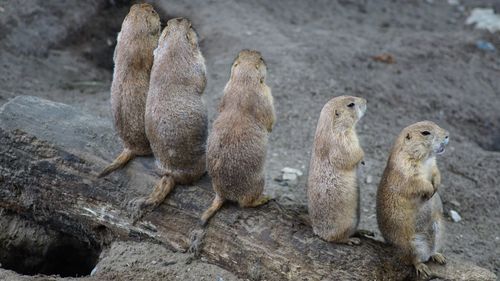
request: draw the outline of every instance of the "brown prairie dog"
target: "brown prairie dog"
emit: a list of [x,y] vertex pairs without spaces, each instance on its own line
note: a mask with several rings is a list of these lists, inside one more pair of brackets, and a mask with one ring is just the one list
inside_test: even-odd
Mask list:
[[265,183],[264,174],[264,165],[267,151],[268,135],[271,131],[275,121],[275,113],[273,105],[273,99],[270,88],[265,83],[267,70],[266,65],[260,53],[256,51],[244,50],[239,53],[232,66],[230,79],[225,87],[223,96],[219,108],[219,115],[214,123],[213,128],[208,140],[207,157],[207,168],[212,180],[212,185],[216,194],[215,198],[210,208],[202,216],[201,221],[203,225],[222,206],[225,200],[236,201],[242,207],[255,207],[267,202],[269,198],[262,195]]
[[430,121],[423,121],[408,126],[400,133],[393,147],[378,189],[377,198],[377,217],[379,228],[386,241],[399,249],[403,254],[403,260],[414,265],[418,275],[429,278],[432,273],[424,263],[431,259],[441,264],[445,264],[445,258],[439,251],[442,245],[444,230],[444,224],[442,216],[442,205],[440,197],[436,192],[441,182],[441,177],[436,162],[436,156],[443,153],[449,139],[447,131]]
[[206,172],[206,161],[205,150],[207,134],[207,111],[201,97],[206,85],[206,77],[205,62],[198,45],[198,37],[187,18],[175,18],[169,20],[160,37],[158,47],[154,52],[154,62],[151,74],[150,86],[147,99],[145,117],[146,133],[151,145],[158,167],[162,174],[162,178],[148,198],[135,200],[134,204],[139,203],[139,207],[150,206],[156,206],[161,203],[176,184],[191,184],[199,179]]
[[97,176],[104,176],[121,167],[137,155],[146,155],[151,154],[150,145],[145,132],[144,116],[151,69],[153,62],[153,52],[157,45],[161,29],[160,18],[151,5],[147,4],[135,4],[131,8],[123,23],[118,37],[113,59],[115,64],[111,89],[111,102],[115,128],[123,142],[125,148],[118,157]]
[[360,239],[351,237],[356,231],[359,220],[359,188],[357,184],[357,165],[364,160],[364,152],[360,146],[355,127],[366,111],[366,99],[350,96],[340,96],[330,100],[323,108],[319,118],[313,146],[307,187],[308,195],[308,208],[314,233],[325,240],[338,243],[359,244]]

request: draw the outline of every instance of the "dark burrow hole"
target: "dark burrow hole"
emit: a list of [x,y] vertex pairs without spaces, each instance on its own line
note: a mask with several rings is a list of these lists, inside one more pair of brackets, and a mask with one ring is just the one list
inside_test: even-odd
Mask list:
[[[112,60],[116,42],[117,35],[121,28],[122,23],[132,4],[145,2],[143,1],[119,0],[113,0],[106,3],[97,14],[90,19],[88,23],[61,42],[55,47],[63,49],[67,47],[79,53],[85,58],[91,61],[98,67],[112,71],[114,65]],[[161,19],[163,28],[170,16],[157,5],[153,4]]]
[[54,230],[17,216],[11,215],[3,215],[0,219],[0,229],[4,229],[0,235],[0,263],[2,268],[12,270],[18,273],[26,275],[34,275],[38,274],[51,275],[59,275],[62,277],[77,277],[89,275],[97,263],[101,250],[100,246],[92,245],[88,240],[73,236]]

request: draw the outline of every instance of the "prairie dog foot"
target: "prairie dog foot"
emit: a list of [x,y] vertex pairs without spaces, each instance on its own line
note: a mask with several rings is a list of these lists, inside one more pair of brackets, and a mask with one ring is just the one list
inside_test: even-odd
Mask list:
[[352,246],[356,245],[360,245],[361,244],[361,240],[359,238],[355,237],[350,237],[346,239],[341,241],[334,241],[334,243],[345,244]]
[[350,237],[349,239],[348,237],[347,244],[352,246],[355,245],[359,245],[361,244],[361,240],[358,238],[354,237]]
[[272,199],[271,197],[266,195],[263,195],[248,205],[247,207],[257,207],[263,205],[267,203]]
[[428,266],[423,263],[418,263],[414,265],[418,278],[419,277],[426,279],[430,278],[432,274],[431,270],[428,267]]
[[444,255],[440,253],[435,253],[435,254],[431,256],[431,260],[437,263],[442,265],[445,264],[446,264],[446,259]]
[[129,212],[130,212],[133,223],[134,224],[144,216],[149,210],[153,209],[154,206],[148,198],[149,197],[138,197],[133,199],[128,202],[126,207]]
[[374,232],[369,230],[359,229],[358,231],[357,229],[354,235],[358,237],[374,237],[375,235],[375,233]]

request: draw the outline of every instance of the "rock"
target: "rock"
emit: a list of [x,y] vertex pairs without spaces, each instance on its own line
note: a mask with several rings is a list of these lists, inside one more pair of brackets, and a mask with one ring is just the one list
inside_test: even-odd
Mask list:
[[494,45],[490,42],[482,40],[478,40],[476,43],[476,47],[481,50],[484,51],[492,52],[496,51],[496,49]]
[[466,24],[470,25],[475,24],[475,29],[485,29],[493,33],[500,30],[500,15],[496,14],[493,9],[478,8],[474,8],[471,12],[470,16],[466,20]]
[[280,175],[273,179],[281,184],[279,185],[286,186],[295,186],[298,184],[299,178],[304,174],[298,169],[287,167],[286,167],[281,170],[281,175]]
[[450,203],[451,204],[456,207],[460,207],[461,205],[458,201],[454,200],[451,200]]
[[281,172],[287,174],[295,174],[300,177],[301,176],[303,175],[302,171],[301,171],[298,169],[287,167],[286,167],[282,169]]
[[371,184],[373,181],[373,177],[371,175],[367,175],[366,180],[365,178],[365,182],[368,184]]
[[460,217],[459,213],[454,210],[450,210],[449,213],[451,218],[454,222],[458,222],[462,220],[461,215]]
[[282,180],[285,181],[297,181],[298,177],[296,174],[288,173],[284,173],[282,177]]
[[296,186],[299,181],[299,177],[295,174],[283,174],[282,178],[284,182],[285,182],[290,186]]

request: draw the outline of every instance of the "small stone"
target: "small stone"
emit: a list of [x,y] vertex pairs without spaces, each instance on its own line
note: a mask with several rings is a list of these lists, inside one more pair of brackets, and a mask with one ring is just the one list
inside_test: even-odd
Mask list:
[[290,174],[295,174],[300,177],[301,176],[303,175],[302,171],[301,171],[298,169],[287,167],[286,167],[282,169],[281,172],[287,174],[287,173]]
[[217,276],[216,279],[218,281],[224,281],[224,280],[221,276]]
[[450,210],[449,213],[451,218],[454,222],[458,222],[462,220],[462,219],[458,212],[454,211],[455,210]]
[[296,181],[298,178],[299,177],[295,174],[291,173],[284,173],[282,176],[282,180],[287,181]]
[[450,203],[451,204],[456,207],[460,207],[461,205],[458,201],[454,200],[451,200]]
[[285,182],[287,186],[294,186],[298,184],[298,176],[296,174],[286,173],[282,175],[282,177],[284,184]]
[[482,40],[478,40],[476,43],[476,47],[481,50],[484,51],[492,52],[496,51],[496,49],[494,45],[490,42]]
[[368,184],[371,184],[373,181],[373,177],[371,175],[367,175],[365,182]]
[[449,0],[447,1],[449,5],[454,5],[452,6],[459,5],[460,4],[458,0]]

